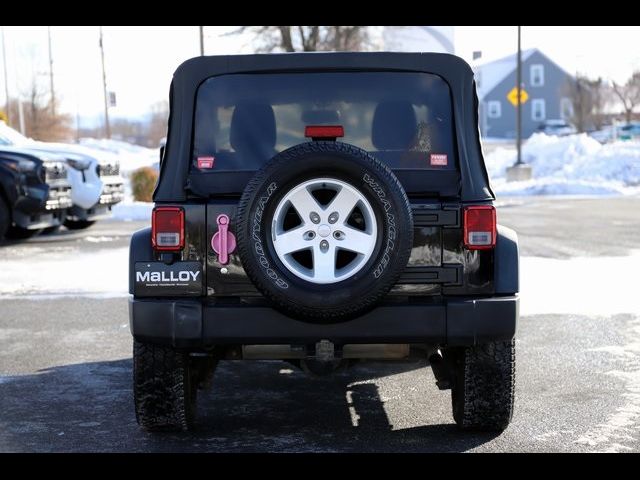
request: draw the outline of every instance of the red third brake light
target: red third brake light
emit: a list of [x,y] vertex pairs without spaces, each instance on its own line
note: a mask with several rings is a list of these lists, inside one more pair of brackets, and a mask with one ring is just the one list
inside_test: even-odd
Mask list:
[[184,245],[184,212],[181,208],[175,207],[158,207],[153,210],[152,217],[152,244],[154,249],[160,251],[177,251],[182,249]]
[[305,137],[316,139],[335,139],[339,137],[344,137],[344,130],[343,126],[339,125],[331,126],[326,125],[322,126],[305,126]]
[[464,212],[464,246],[470,250],[476,250],[491,249],[495,247],[496,241],[496,212],[494,206],[482,205],[465,207]]

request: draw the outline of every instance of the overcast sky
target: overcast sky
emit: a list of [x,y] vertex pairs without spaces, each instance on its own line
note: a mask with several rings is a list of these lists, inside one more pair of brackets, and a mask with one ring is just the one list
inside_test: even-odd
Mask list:
[[[137,117],[146,114],[153,103],[167,98],[172,73],[181,62],[199,54],[198,27],[104,27],[105,58],[109,90],[116,91],[118,106],[110,110],[113,116]],[[623,82],[634,69],[640,69],[640,27],[522,27],[522,49],[537,47],[571,73],[580,72],[593,76],[601,76]],[[63,110],[84,116],[99,115],[103,107],[100,59],[98,43],[98,27],[51,27],[56,92],[62,99]],[[36,74],[44,86],[48,86],[47,27],[4,27],[10,95],[14,97],[19,90],[25,92],[30,78]],[[455,27],[455,53],[470,61],[473,50],[482,50],[484,62],[513,53],[516,48],[516,27],[462,27]],[[251,53],[253,49],[251,38],[245,35],[223,35],[236,27],[205,27],[205,54]],[[0,75],[0,99],[3,105],[5,96],[4,77]]]

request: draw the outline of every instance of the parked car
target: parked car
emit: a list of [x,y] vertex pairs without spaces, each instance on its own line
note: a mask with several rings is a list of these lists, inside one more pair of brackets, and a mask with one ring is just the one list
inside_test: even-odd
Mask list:
[[193,427],[197,392],[221,359],[285,359],[313,374],[323,375],[357,359],[429,359],[440,389],[452,389],[453,420],[464,429],[502,430],[511,422],[514,401],[515,335],[518,312],[518,244],[515,232],[496,223],[496,211],[480,145],[473,71],[461,58],[443,54],[377,53],[310,53],[199,57],[187,61],[173,74],[169,128],[154,199],[151,227],[134,233],[130,246],[130,325],[133,336],[134,399],[137,422],[148,430],[187,429]]
[[72,206],[71,187],[67,178],[67,168],[64,158],[44,152],[33,152],[0,145],[0,241],[4,238],[26,238],[39,232],[43,229],[59,226],[64,220],[66,210]]
[[[100,152],[78,145],[34,141],[24,136],[0,121],[0,145],[10,145],[32,151],[50,152],[65,157],[69,167],[67,171],[69,181],[73,187],[72,192],[73,205],[66,213],[64,224],[68,229],[81,229],[89,227],[97,220],[108,216],[113,206],[124,199],[124,183],[119,171],[119,162],[114,155]],[[54,231],[56,227],[48,229],[49,232]]]
[[622,125],[617,125],[617,138],[621,140],[631,140],[640,137],[640,122],[632,122]]
[[576,127],[564,120],[558,119],[551,119],[545,121],[539,125],[537,131],[547,135],[564,136],[578,133]]

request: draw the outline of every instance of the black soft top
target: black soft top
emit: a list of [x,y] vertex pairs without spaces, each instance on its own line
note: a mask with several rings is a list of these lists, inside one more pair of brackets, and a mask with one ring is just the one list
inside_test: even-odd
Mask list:
[[400,71],[423,72],[439,75],[451,88],[453,117],[460,168],[461,184],[460,192],[462,201],[478,202],[491,200],[495,198],[490,187],[480,144],[478,124],[478,104],[473,73],[468,64],[460,58],[449,54],[426,53],[370,52],[310,52],[300,53],[211,56],[191,58],[180,65],[174,74],[170,90],[170,114],[167,141],[161,164],[159,180],[154,193],[154,202],[180,202],[189,199],[188,179],[191,155],[197,91],[202,82],[213,76],[240,73],[325,72],[336,71]]

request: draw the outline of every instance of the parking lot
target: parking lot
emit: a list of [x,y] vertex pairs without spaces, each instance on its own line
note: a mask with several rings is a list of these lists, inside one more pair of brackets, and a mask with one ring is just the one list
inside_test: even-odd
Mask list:
[[431,369],[424,362],[398,363],[366,362],[327,378],[311,378],[285,362],[222,362],[214,376],[213,388],[199,396],[199,426],[195,432],[182,434],[147,434],[135,424],[131,387],[131,344],[127,308],[127,248],[129,236],[146,222],[104,221],[83,232],[67,232],[0,247],[0,451],[136,451],[147,452],[170,451],[338,451],[342,452],[413,451],[615,451],[640,451],[640,311],[631,280],[637,275],[640,225],[640,197],[623,197],[592,199],[524,198],[501,199],[498,212],[499,222],[516,229],[520,235],[522,262],[522,310],[517,341],[517,394],[514,421],[502,435],[459,432],[454,425],[450,409],[450,392],[437,390]]

